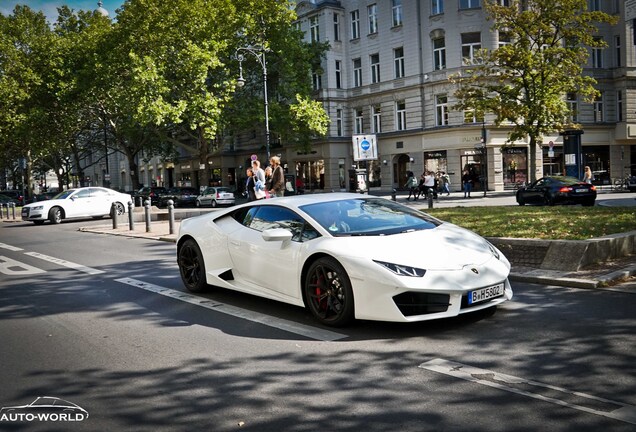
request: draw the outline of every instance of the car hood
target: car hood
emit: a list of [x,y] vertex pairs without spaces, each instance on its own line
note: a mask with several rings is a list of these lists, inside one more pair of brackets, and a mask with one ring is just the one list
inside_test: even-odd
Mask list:
[[483,238],[468,230],[449,223],[444,223],[437,228],[383,236],[348,236],[338,237],[329,242],[333,247],[337,247],[338,255],[369,258],[375,260],[416,267],[431,270],[459,270],[468,265],[480,265],[493,258],[494,254],[489,243]]
[[47,207],[47,206],[51,207],[55,205],[58,205],[62,206],[67,203],[68,203],[69,199],[48,199],[50,200],[45,200],[39,201],[22,206],[30,208],[40,206]]

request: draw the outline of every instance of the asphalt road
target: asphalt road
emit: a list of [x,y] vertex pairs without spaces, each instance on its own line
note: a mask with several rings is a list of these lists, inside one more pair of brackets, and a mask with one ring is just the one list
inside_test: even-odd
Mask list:
[[58,225],[0,224],[0,407],[24,405],[43,395],[69,400],[89,412],[89,418],[76,422],[13,422],[0,419],[0,430],[267,431],[394,431],[633,431],[636,427],[635,294],[524,284],[514,284],[515,298],[496,310],[453,319],[405,325],[361,321],[341,330],[317,326],[305,310],[226,291],[215,291],[198,296],[185,293],[179,280],[173,243],[78,232],[79,227],[102,222],[80,221]]

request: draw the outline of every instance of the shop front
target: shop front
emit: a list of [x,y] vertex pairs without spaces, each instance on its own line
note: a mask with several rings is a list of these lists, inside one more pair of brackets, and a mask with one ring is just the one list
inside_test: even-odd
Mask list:
[[460,158],[462,170],[462,180],[465,173],[467,173],[473,185],[473,191],[483,191],[484,187],[483,182],[483,176],[485,172],[485,158],[482,149],[468,149],[460,151]]
[[428,172],[438,173],[439,172],[448,172],[448,166],[447,151],[445,150],[436,151],[424,152],[424,163],[425,171]]
[[504,189],[515,189],[528,182],[528,149],[525,147],[513,147],[502,150],[502,161]]

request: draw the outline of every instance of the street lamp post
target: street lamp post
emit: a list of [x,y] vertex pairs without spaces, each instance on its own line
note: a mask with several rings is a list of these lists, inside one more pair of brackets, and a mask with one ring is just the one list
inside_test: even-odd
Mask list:
[[266,144],[266,154],[268,162],[270,158],[270,132],[269,125],[268,102],[267,79],[267,69],[265,53],[267,51],[262,47],[253,47],[241,47],[236,50],[236,56],[239,62],[239,77],[237,81],[237,86],[242,87],[246,84],[243,75],[242,62],[246,59],[242,53],[245,52],[252,54],[258,61],[262,67],[263,73],[264,102],[265,122]]
[[484,196],[486,196],[488,187],[488,170],[487,147],[486,142],[487,138],[485,126],[485,121],[486,120],[482,121],[482,125],[480,143],[474,146],[481,150],[483,162],[482,167],[482,178],[483,180],[482,185]]

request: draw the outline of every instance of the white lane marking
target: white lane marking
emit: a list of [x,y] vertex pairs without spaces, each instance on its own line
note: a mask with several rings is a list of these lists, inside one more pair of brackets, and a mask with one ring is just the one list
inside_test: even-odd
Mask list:
[[17,247],[2,243],[0,243],[0,248],[5,249],[12,251],[21,251],[24,249]]
[[473,367],[443,359],[434,359],[428,362],[423,363],[418,367],[484,385],[575,409],[593,414],[618,420],[632,424],[636,424],[636,407],[631,405],[594,396],[534,381]]
[[236,317],[244,319],[318,340],[325,341],[333,341],[349,337],[346,335],[301,324],[255,312],[246,310],[240,308],[204,298],[180,291],[175,290],[144,282],[136,279],[128,278],[121,278],[114,281],[129,285],[168,297]]
[[27,275],[34,274],[45,273],[45,270],[40,269],[4,256],[0,256],[0,273],[13,276],[18,275]]
[[104,273],[104,271],[88,267],[61,259],[42,254],[35,252],[25,252],[25,255],[27,255],[60,265],[66,267],[80,271],[91,275],[95,275]]

